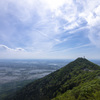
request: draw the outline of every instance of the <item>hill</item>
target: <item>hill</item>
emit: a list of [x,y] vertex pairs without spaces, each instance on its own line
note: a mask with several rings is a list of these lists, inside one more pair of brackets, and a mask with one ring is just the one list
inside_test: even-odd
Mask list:
[[99,97],[98,95],[100,92],[100,66],[97,65],[91,62],[84,58],[79,58],[74,61],[70,63],[62,68],[46,76],[45,77],[35,81],[27,85],[19,91],[13,96],[11,97],[7,97],[7,99],[5,100],[52,100],[50,99],[55,100],[93,100],[89,98],[99,98],[94,100],[100,100],[100,95]]

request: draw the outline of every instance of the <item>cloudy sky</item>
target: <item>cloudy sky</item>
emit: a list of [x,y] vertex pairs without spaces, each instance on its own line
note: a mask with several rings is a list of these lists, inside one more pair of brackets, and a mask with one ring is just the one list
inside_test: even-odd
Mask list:
[[100,59],[100,0],[0,0],[0,59],[47,59],[45,58],[53,59],[57,58],[58,59],[73,59],[79,57],[85,56],[90,59]]

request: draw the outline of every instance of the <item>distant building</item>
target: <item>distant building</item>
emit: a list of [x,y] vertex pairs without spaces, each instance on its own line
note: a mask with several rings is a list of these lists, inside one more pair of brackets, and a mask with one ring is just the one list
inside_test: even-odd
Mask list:
[[82,57],[85,59],[85,56]]

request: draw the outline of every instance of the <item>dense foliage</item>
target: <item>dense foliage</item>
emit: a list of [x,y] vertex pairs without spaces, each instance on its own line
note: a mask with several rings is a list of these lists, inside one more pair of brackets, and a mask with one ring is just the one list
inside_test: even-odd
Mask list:
[[100,89],[100,66],[97,65],[91,62],[86,59],[82,58],[79,58],[74,61],[70,63],[62,68],[46,76],[45,77],[35,81],[27,85],[22,89],[15,94],[12,99],[8,97],[7,98],[6,100],[52,100],[50,99],[57,100],[88,100],[92,100],[91,98],[97,98],[93,100],[100,100],[100,95],[99,97]]
[[4,100],[5,98],[9,96],[10,97],[15,93],[17,93],[15,92],[19,90],[27,84],[33,81],[34,80],[25,80],[23,81],[16,81],[2,84],[0,84],[0,100]]
[[75,87],[71,90],[69,90],[66,92],[60,95],[59,95],[53,99],[51,100],[100,100],[100,79],[94,79],[91,81],[89,81],[85,83],[78,85],[80,86]]

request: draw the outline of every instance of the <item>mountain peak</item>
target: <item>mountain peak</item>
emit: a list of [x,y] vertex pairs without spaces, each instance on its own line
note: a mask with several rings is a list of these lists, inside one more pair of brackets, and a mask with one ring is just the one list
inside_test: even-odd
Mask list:
[[87,63],[85,62],[89,63],[92,63],[93,65],[93,63],[84,57],[85,58],[82,57],[81,57],[77,58],[77,59],[72,62],[74,62],[79,63],[77,62],[82,63]]
[[89,61],[84,57],[79,57],[74,61],[85,61],[83,60],[87,61],[85,60]]
[[85,58],[80,57],[78,58],[72,62],[71,63],[72,66],[74,67],[81,68],[79,69],[87,68],[91,70],[96,70],[100,69],[100,67],[92,62]]

